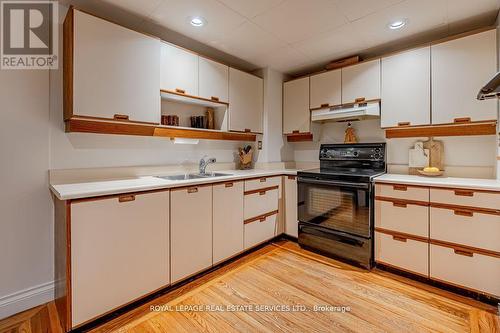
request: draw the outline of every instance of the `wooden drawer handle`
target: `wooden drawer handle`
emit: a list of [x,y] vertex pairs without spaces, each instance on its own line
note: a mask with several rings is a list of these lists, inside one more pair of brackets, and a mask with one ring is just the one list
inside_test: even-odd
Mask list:
[[321,104],[320,107],[322,108],[329,107],[329,103],[323,103],[325,104]]
[[454,249],[454,252],[455,254],[469,257],[473,257],[473,252],[466,251],[457,249]]
[[398,122],[398,124],[396,125],[401,126],[410,126],[411,123],[409,122]]
[[251,132],[251,129],[246,128],[245,127],[244,132]]
[[290,180],[295,180],[296,178],[296,176],[289,175],[288,178]]
[[471,122],[471,118],[469,117],[463,117],[461,118],[454,118],[454,123],[466,123]]
[[135,201],[135,195],[122,195],[124,196],[119,196],[118,201],[121,203]]
[[394,185],[393,188],[393,190],[398,191],[407,191],[408,187],[407,189],[407,186],[401,185]]
[[454,210],[454,214],[456,215],[469,217],[473,217],[473,213],[472,211],[460,210]]
[[266,178],[260,178],[260,182],[266,182]]
[[228,188],[233,187],[234,184],[231,182],[229,183],[225,183],[225,187]]
[[261,195],[261,196],[266,194],[266,191],[261,191],[260,190],[259,195]]
[[293,129],[292,134],[298,134],[301,132],[298,130],[294,130]]
[[407,204],[406,203],[398,202],[393,202],[393,205],[394,207],[407,208]]
[[198,188],[196,187],[192,188],[188,188],[187,191],[189,193],[196,193],[198,192]]
[[394,235],[392,236],[393,240],[394,240],[402,242],[407,242],[407,238],[402,237],[400,236],[396,236]]
[[359,97],[355,99],[355,103],[357,103],[365,101],[365,97]]
[[219,97],[213,96],[211,96],[211,100],[219,102],[217,101],[219,101]]
[[184,89],[176,88],[175,87],[175,91],[178,93],[185,94],[185,90]]
[[466,196],[471,197],[475,194],[474,193],[473,191],[459,190],[455,190],[454,193],[457,196]]
[[266,216],[262,217],[258,220],[261,222],[265,222],[266,220]]
[[123,120],[127,121],[129,120],[129,116],[127,115],[119,114],[115,114],[113,117],[114,120],[120,120],[124,121]]

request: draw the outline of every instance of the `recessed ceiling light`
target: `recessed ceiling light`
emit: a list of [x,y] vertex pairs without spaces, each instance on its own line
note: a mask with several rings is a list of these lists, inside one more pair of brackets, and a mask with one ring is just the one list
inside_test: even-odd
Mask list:
[[195,16],[196,17],[191,17],[189,18],[190,22],[191,25],[196,27],[200,27],[204,26],[207,22],[206,21],[203,17]]
[[404,27],[407,23],[407,19],[399,19],[394,21],[390,23],[389,23],[388,27],[393,30],[399,29]]

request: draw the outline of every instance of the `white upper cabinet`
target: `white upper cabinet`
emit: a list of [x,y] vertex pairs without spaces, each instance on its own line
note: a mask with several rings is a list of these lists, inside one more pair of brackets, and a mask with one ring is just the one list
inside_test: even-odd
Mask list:
[[196,54],[167,43],[161,43],[161,89],[194,96],[198,96],[198,55]]
[[362,62],[358,64],[343,68],[342,69],[342,104],[350,103],[354,103],[356,99],[364,98],[366,100],[380,99],[380,59],[370,61]]
[[381,69],[382,67],[381,88],[381,128],[400,126],[430,125],[430,47],[425,47],[382,58]]
[[341,70],[339,69],[318,74],[310,77],[310,107],[311,109],[342,104],[341,84]]
[[70,103],[65,102],[65,118],[67,119],[74,115],[111,119],[118,119],[156,123],[160,123],[160,99],[159,95],[160,81],[160,41],[156,39],[74,9],[74,17],[73,36],[67,36],[73,39],[73,85],[65,88],[73,91],[72,98],[73,108]]
[[497,70],[496,55],[497,50],[496,29],[431,46],[432,80],[432,124],[438,124],[468,121],[469,117],[471,121],[492,120],[497,119],[497,100],[480,101],[476,99],[479,89],[487,83]]
[[228,102],[228,91],[229,67],[225,65],[200,56],[199,58],[199,96],[208,99],[224,102]]
[[298,131],[301,132],[310,132],[310,121],[309,98],[309,77],[302,78],[283,83],[283,133],[288,134]]
[[251,132],[262,133],[263,121],[263,80],[256,76],[230,67],[229,72],[229,118],[230,130],[235,131]]

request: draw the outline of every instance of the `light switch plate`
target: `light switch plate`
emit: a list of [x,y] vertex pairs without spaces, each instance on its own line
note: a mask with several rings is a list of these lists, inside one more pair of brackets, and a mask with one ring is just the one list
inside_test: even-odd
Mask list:
[[262,150],[262,140],[261,142],[259,139],[258,143],[257,147],[258,145],[258,150]]

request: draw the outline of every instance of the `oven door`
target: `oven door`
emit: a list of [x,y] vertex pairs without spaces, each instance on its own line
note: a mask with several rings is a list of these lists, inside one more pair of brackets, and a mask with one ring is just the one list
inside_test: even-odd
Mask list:
[[327,229],[338,231],[367,238],[371,237],[371,187],[369,183],[359,183],[318,179],[314,178],[298,177],[298,217],[299,221],[307,224],[320,226]]

